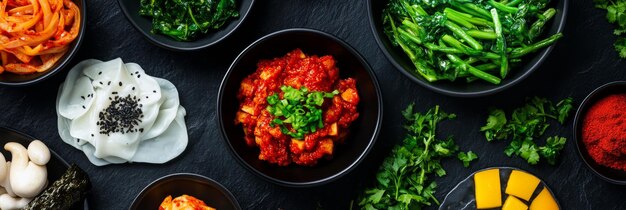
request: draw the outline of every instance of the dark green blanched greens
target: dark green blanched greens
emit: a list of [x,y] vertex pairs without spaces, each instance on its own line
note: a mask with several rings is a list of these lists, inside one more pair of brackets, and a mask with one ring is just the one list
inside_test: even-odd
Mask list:
[[144,16],[152,17],[152,33],[158,33],[166,35],[180,41],[191,41],[206,33],[212,29],[218,29],[231,19],[239,16],[235,0],[140,0],[140,8],[139,13]]
[[[458,151],[458,147],[451,137],[440,139],[436,137],[437,125],[442,121],[455,118],[455,114],[448,114],[439,110],[439,106],[429,109],[426,113],[414,112],[413,105],[409,105],[402,113],[407,122],[403,125],[408,133],[401,144],[394,147],[391,153],[383,162],[376,175],[376,181],[375,186],[364,191],[358,205],[358,209],[374,210],[379,209],[395,209],[399,210],[420,209],[425,205],[440,204],[434,195],[437,187],[436,182],[432,180],[434,176],[444,176],[446,172],[441,164],[441,160],[447,157],[452,157]],[[472,152],[465,153],[459,152],[457,155],[464,165],[477,158],[477,155]]]
[[546,24],[556,13],[555,8],[545,8],[550,0],[504,0],[500,1],[490,0],[390,0],[383,12],[383,19],[384,31],[393,44],[400,47],[410,59],[419,74],[426,80],[430,82],[441,80],[447,80],[454,81],[462,77],[469,82],[481,79],[494,84],[499,84],[508,74],[512,66],[520,64],[522,57],[539,49],[547,47],[562,37],[561,33],[554,34],[542,40],[537,40]]

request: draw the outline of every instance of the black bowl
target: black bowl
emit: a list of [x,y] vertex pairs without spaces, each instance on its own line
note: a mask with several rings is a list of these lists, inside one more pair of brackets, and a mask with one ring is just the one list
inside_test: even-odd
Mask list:
[[51,68],[44,72],[39,72],[31,74],[23,75],[14,74],[9,72],[5,72],[2,74],[0,74],[0,85],[13,86],[25,86],[34,84],[44,80],[52,76],[61,70],[67,65],[78,50],[83,40],[83,36],[85,32],[86,14],[86,5],[85,0],[73,0],[80,10],[81,20],[79,33],[74,41],[70,45],[68,50]]
[[[365,156],[374,144],[379,132],[382,121],[382,103],[381,92],[376,77],[367,62],[350,46],[336,37],[326,33],[310,29],[287,29],[264,36],[247,47],[234,61],[222,81],[218,97],[217,112],[220,127],[225,140],[236,157],[246,168],[263,178],[279,185],[297,187],[318,185],[335,180],[352,170]],[[239,106],[236,96],[240,86],[240,82],[247,76],[256,71],[256,65],[259,60],[281,57],[290,51],[299,48],[307,55],[332,55],[335,59],[340,72],[340,78],[354,77],[357,81],[357,87],[361,100],[357,109],[360,114],[359,118],[350,127],[350,134],[344,143],[336,146],[332,160],[324,160],[312,167],[296,166],[292,165],[285,167],[274,165],[258,159],[259,152],[257,148],[249,147],[245,142],[243,128],[234,124],[235,114]]]
[[239,9],[239,18],[228,21],[228,22],[218,30],[212,30],[195,41],[177,41],[172,38],[165,35],[151,33],[152,23],[152,18],[139,15],[140,0],[118,0],[118,3],[125,15],[134,27],[146,37],[151,42],[161,47],[172,50],[179,51],[190,51],[205,48],[213,45],[223,40],[235,31],[249,14],[254,3],[254,0],[237,0],[237,5]]
[[[553,45],[550,46],[523,58],[523,64],[511,70],[509,74],[499,85],[495,85],[481,81],[470,83],[459,81],[454,82],[446,81],[429,82],[416,72],[413,64],[403,51],[398,47],[394,47],[383,31],[382,20],[382,11],[389,0],[368,0],[368,12],[371,28],[377,43],[390,62],[403,74],[415,82],[433,91],[447,95],[461,97],[478,97],[493,94],[504,90],[518,83],[535,71],[547,57],[554,47]],[[569,0],[552,0],[549,6],[553,6],[557,11],[551,22],[546,24],[546,30],[542,37],[546,37],[563,31],[564,29],[568,5]]]
[[623,185],[626,185],[626,171],[619,170],[600,165],[590,157],[582,138],[582,131],[583,121],[586,114],[590,107],[594,105],[599,100],[611,94],[620,93],[626,93],[626,81],[616,81],[601,86],[593,91],[583,100],[576,113],[574,120],[574,140],[578,149],[578,153],[587,166],[597,175],[603,179],[611,183]]
[[163,200],[170,194],[173,198],[186,194],[197,198],[205,202],[207,205],[220,210],[241,210],[241,208],[232,194],[220,184],[211,179],[200,175],[187,173],[179,173],[177,174],[167,175],[153,182],[143,189],[133,202],[130,208],[131,210],[148,209],[158,209]]
[[[49,184],[59,179],[67,170],[70,166],[67,162],[60,157],[57,153],[50,149],[51,157],[50,161],[46,165],[48,176]],[[21,144],[27,148],[31,141],[38,139],[28,135],[12,129],[4,127],[0,127],[0,148],[4,147],[5,144],[9,142],[16,142]],[[85,199],[83,203],[77,203],[72,206],[70,210],[78,210],[82,209],[86,210],[89,209],[87,199]],[[5,150],[1,150],[0,153],[2,153],[8,162],[11,158],[11,154]]]

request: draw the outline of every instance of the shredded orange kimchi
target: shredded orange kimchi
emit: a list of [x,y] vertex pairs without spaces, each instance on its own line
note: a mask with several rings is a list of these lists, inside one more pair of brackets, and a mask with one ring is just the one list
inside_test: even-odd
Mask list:
[[69,0],[0,0],[0,59],[1,63],[0,68],[0,74],[5,71],[18,74],[27,74],[48,71],[68,50],[69,44],[78,36],[81,18],[79,9],[76,4]]

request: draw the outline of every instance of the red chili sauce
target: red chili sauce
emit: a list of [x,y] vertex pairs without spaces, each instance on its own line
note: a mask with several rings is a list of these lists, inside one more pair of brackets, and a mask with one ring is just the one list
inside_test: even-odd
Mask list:
[[[283,166],[293,163],[298,165],[313,166],[323,157],[332,158],[335,143],[342,143],[348,133],[348,128],[352,122],[358,118],[357,106],[359,98],[356,86],[356,80],[352,78],[339,79],[339,70],[335,65],[334,57],[328,55],[320,57],[314,55],[310,56],[305,55],[299,48],[288,53],[283,57],[258,61],[256,72],[248,76],[242,81],[237,97],[240,104],[235,123],[243,126],[246,143],[250,146],[257,146],[260,150],[259,159]],[[270,123],[274,117],[265,109],[268,105],[266,97],[279,92],[279,98],[283,97],[280,87],[284,85],[299,89],[304,86],[310,91],[316,91],[331,92],[336,89],[340,92],[331,99],[326,99],[322,105],[323,115],[323,128],[311,133],[305,134],[303,139],[298,140],[282,133],[278,125],[271,127]]]

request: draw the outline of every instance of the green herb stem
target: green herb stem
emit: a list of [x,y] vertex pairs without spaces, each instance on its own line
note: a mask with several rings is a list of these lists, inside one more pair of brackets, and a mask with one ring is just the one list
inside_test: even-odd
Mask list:
[[495,33],[490,31],[472,30],[468,30],[466,33],[474,38],[481,39],[489,40],[493,40],[496,39],[496,35]]
[[502,4],[493,0],[489,0],[488,3],[489,4],[495,8],[501,11],[509,13],[514,14],[518,11],[518,8],[510,6],[508,6],[504,4]]
[[527,46],[526,47],[516,48],[512,50],[511,55],[512,58],[518,58],[530,53],[534,52],[539,49],[547,47],[555,42],[559,39],[563,37],[562,33],[557,33],[545,39]]
[[477,41],[466,33],[465,32],[464,30],[457,25],[449,21],[445,21],[445,26],[457,36],[461,38],[467,42],[471,47],[477,50],[482,50],[483,48],[483,46]]

